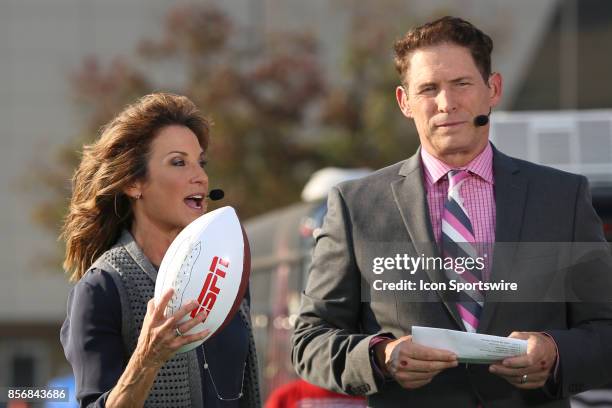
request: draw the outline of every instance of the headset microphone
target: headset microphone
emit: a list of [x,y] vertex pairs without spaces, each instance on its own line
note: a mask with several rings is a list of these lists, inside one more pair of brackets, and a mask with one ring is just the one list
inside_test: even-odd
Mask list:
[[222,199],[224,196],[224,191],[221,189],[214,189],[209,192],[209,194],[205,197],[213,201],[216,201]]
[[473,123],[475,127],[481,127],[487,125],[489,121],[489,117],[491,113],[491,107],[487,115],[479,115],[474,118]]

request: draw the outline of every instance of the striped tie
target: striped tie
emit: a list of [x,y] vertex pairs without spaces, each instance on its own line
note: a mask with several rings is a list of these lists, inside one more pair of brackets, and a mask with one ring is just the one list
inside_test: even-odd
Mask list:
[[[460,194],[461,185],[471,176],[466,170],[452,170],[448,172],[449,188],[442,217],[442,253],[445,258],[476,258],[478,254],[475,245],[474,231],[472,225]],[[468,332],[476,332],[484,301],[483,293],[478,290],[460,292],[457,304],[458,311]],[[476,269],[466,270],[460,273],[454,269],[445,269],[446,277],[450,280],[454,279],[459,282],[466,282],[475,283],[482,279],[481,271]]]

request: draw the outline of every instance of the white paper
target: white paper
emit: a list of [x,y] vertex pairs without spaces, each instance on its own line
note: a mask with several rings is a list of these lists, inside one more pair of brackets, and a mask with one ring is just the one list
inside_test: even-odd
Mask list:
[[446,350],[455,353],[458,357],[459,362],[477,364],[490,364],[507,358],[526,354],[527,350],[527,341],[525,340],[489,335],[429,327],[412,326],[412,342],[429,347]]

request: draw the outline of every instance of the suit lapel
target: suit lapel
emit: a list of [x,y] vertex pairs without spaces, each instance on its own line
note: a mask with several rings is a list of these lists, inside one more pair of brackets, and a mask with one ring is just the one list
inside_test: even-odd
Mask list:
[[[519,243],[523,221],[528,185],[526,178],[521,174],[513,159],[501,153],[494,148],[493,164],[495,184],[494,189],[496,208],[496,215],[495,238],[496,243]],[[493,255],[493,263],[491,271],[491,281],[510,280],[505,275],[510,271],[515,257],[516,245],[506,245],[497,247]],[[487,302],[485,295],[485,303],[477,331],[483,333],[488,330],[499,302]]]
[[[400,170],[399,175],[404,176],[391,182],[391,187],[395,201],[417,254],[423,254],[427,257],[440,256],[432,229],[423,178],[419,149],[416,154],[407,160]],[[460,328],[465,329],[454,303],[445,302],[440,290],[438,292],[442,301]],[[447,278],[442,270],[428,270],[426,272],[431,282],[438,283],[448,283]]]

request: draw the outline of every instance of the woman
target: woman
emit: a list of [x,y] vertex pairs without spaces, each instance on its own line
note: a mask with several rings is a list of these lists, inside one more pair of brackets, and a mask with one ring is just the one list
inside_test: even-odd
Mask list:
[[172,290],[165,293],[158,305],[152,300],[158,266],[174,237],[190,222],[205,213],[208,178],[204,168],[210,126],[191,101],[183,96],[158,93],[146,96],[123,111],[104,128],[99,139],[84,149],[82,160],[73,178],[73,194],[62,234],[66,242],[65,269],[71,273],[71,280],[77,282],[69,297],[67,317],[61,329],[61,341],[75,375],[78,399],[82,407],[245,407],[260,406],[255,351],[248,313],[248,296],[232,321],[220,332],[193,351],[175,355],[175,351],[183,345],[205,337],[207,332],[183,335],[203,319],[204,315],[178,325],[179,320],[198,304],[194,302],[185,306],[172,318],[164,318],[164,309],[172,295]]

